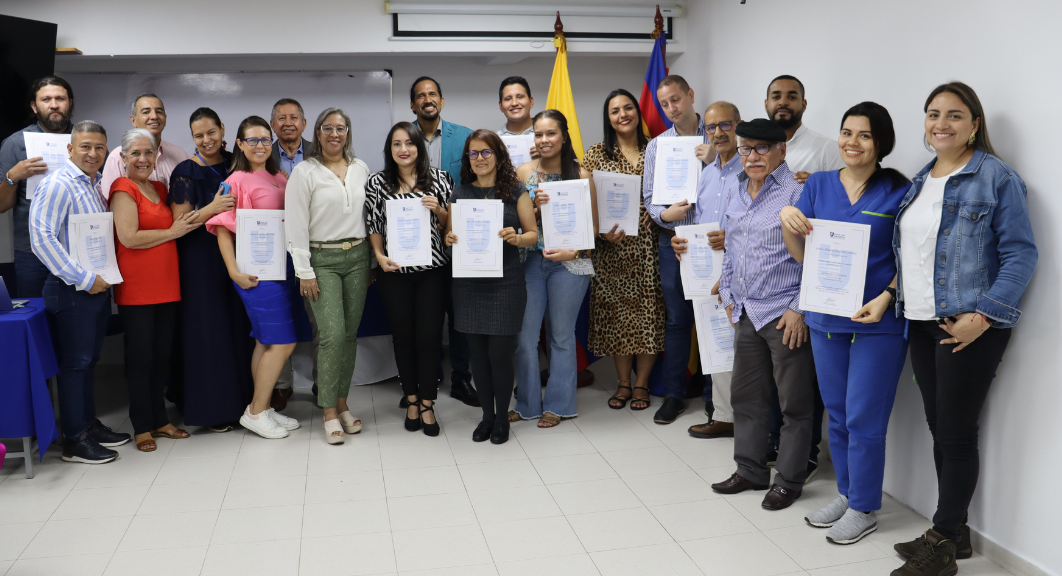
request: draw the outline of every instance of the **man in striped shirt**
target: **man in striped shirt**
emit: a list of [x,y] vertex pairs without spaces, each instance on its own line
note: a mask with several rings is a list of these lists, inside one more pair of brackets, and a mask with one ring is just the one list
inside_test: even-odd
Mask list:
[[70,214],[106,213],[108,209],[101,192],[99,172],[107,155],[106,134],[102,126],[92,121],[83,121],[74,125],[69,146],[70,159],[57,170],[43,179],[30,206],[29,225],[32,251],[51,272],[44,284],[43,294],[59,362],[58,396],[64,439],[63,460],[94,464],[110,462],[119,454],[109,448],[129,442],[130,436],[113,432],[96,418],[93,373],[101,351],[111,310],[109,284],[96,274],[86,269],[71,256],[71,240],[67,236],[67,226]]
[[770,476],[763,445],[770,428],[772,375],[776,383],[784,417],[774,485],[761,503],[764,508],[774,510],[786,509],[800,495],[807,473],[807,456],[810,448],[815,389],[814,364],[803,311],[798,308],[802,266],[790,256],[784,245],[779,213],[783,207],[796,204],[802,190],[784,160],[786,153],[786,133],[780,126],[763,118],[737,125],[743,171],[726,207],[726,251],[718,291],[735,327],[735,355],[731,386],[731,401],[734,413],[735,457],[738,471],[725,481],[711,485],[714,491],[726,494],[767,489]]

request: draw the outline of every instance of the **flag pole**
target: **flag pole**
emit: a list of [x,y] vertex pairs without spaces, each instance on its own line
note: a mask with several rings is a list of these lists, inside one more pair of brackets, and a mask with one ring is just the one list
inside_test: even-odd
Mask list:
[[[650,35],[651,38],[655,40],[664,34],[664,19],[661,12],[659,4],[656,4],[656,13],[654,19],[654,30]],[[666,60],[666,47],[662,51]],[[559,11],[558,16],[559,18]]]

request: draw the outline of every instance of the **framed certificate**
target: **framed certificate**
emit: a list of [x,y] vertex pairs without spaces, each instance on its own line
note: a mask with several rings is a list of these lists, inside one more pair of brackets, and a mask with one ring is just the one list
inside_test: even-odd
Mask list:
[[594,249],[593,219],[592,206],[588,179],[541,183],[537,186],[549,196],[549,201],[541,206],[541,212],[544,248],[548,250],[560,249],[575,250]]
[[450,204],[452,229],[458,240],[452,247],[452,277],[470,277],[499,278],[503,276],[503,243],[499,233],[503,226],[504,207],[502,200],[458,200]]
[[237,268],[239,272],[255,276],[260,280],[286,280],[287,256],[284,228],[284,210],[236,209],[236,252]]
[[106,282],[113,285],[124,282],[116,261],[114,239],[113,213],[71,214],[68,219],[67,234],[70,256],[84,268],[98,275]]
[[709,374],[732,371],[734,360],[734,338],[735,332],[731,324],[725,308],[721,303],[720,299],[718,295],[707,298],[698,298],[693,300],[696,328],[702,373]]
[[708,240],[708,233],[719,230],[718,223],[705,224],[675,227],[675,236],[687,239],[687,252],[682,255],[680,262],[680,273],[684,294],[687,301],[711,296],[711,292],[721,275],[723,256],[723,250],[712,250]]
[[871,225],[814,219],[809,219],[813,229],[806,239],[800,296],[800,309],[851,318],[862,306],[871,229]]
[[609,233],[614,226],[618,225],[618,230],[624,231],[627,236],[637,236],[639,225],[640,207],[642,203],[641,188],[641,176],[615,173],[595,170],[593,175],[597,196],[598,217],[600,233]]
[[432,264],[430,218],[428,209],[423,205],[420,198],[386,200],[386,245],[388,257],[400,266],[427,266]]
[[697,200],[697,190],[701,168],[701,163],[695,152],[696,147],[704,143],[704,138],[700,136],[691,137],[658,137],[654,167],[652,204],[669,206],[685,199],[691,204],[695,204]]
[[531,150],[534,146],[534,136],[530,134],[524,135],[511,135],[499,136],[507,149],[509,155],[514,168],[518,167],[522,164],[531,161]]

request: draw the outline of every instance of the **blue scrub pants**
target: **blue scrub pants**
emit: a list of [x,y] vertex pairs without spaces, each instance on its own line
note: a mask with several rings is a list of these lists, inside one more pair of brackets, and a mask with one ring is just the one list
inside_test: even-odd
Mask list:
[[822,399],[829,414],[829,441],[836,474],[838,491],[849,498],[849,508],[863,512],[880,510],[885,458],[886,434],[899,378],[905,362],[908,344],[903,334],[827,333],[811,328],[811,341]]

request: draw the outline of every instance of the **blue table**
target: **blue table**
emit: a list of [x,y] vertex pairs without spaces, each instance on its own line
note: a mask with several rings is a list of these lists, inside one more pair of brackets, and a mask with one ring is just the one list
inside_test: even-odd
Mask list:
[[24,450],[22,454],[9,452],[7,457],[25,457],[28,477],[32,477],[32,437],[36,436],[41,460],[45,450],[59,435],[47,380],[58,373],[58,366],[49,331],[43,299],[30,299],[27,307],[0,313],[0,394],[0,438],[23,438]]

